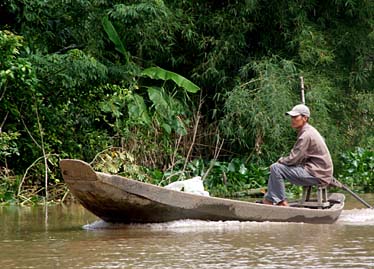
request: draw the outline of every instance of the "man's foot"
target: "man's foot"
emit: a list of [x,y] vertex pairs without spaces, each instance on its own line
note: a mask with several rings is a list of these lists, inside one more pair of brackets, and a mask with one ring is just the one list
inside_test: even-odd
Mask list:
[[[288,200],[284,200],[276,204],[278,206],[289,206],[288,202],[286,201]],[[274,203],[264,198],[262,201],[262,204],[270,205],[274,205]]]
[[276,205],[281,206],[289,206],[288,202],[285,200],[284,200],[280,202]]
[[273,205],[273,202],[270,201],[266,199],[264,199],[263,198],[262,203],[268,205]]

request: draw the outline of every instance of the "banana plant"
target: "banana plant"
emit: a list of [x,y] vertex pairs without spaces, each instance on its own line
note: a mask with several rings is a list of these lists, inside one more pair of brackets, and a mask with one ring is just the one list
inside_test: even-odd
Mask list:
[[102,24],[106,33],[115,46],[115,49],[122,54],[125,58],[125,62],[128,63],[130,62],[130,58],[129,54],[126,50],[124,44],[120,38],[116,30],[113,25],[110,21],[108,17],[109,16],[104,16],[102,20]]
[[[147,108],[144,99],[141,95],[133,93],[132,103],[128,105],[129,117],[135,120],[137,119],[144,123],[150,123],[149,109],[154,108],[154,115],[160,120],[159,124],[167,133],[171,133],[172,129],[181,134],[185,134],[186,132],[184,125],[177,116],[183,111],[181,103],[174,97],[168,94],[163,87],[157,87],[153,86],[145,87],[147,91],[149,99],[153,105]],[[154,66],[142,70],[138,76],[143,77],[150,78],[155,80],[172,81],[180,88],[189,93],[197,93],[200,89],[198,86],[186,78],[174,72],[166,70],[160,67]],[[108,37],[113,43],[116,50],[124,56],[125,64],[134,64],[131,60],[131,56],[125,47],[125,42],[121,38],[113,25],[106,15],[102,20],[103,27]]]
[[[163,69],[159,67],[150,67],[145,69],[141,72],[141,76],[156,79],[165,80],[163,81],[171,80],[177,85],[187,91],[187,92],[194,93],[198,92],[200,89],[197,85],[192,82],[184,77],[176,73]],[[109,38],[113,43],[115,45],[115,49],[122,54],[125,58],[126,63],[130,63],[131,60],[129,52],[125,48],[124,42],[120,39],[119,35],[115,28],[106,15],[102,20],[103,27]]]
[[197,85],[192,82],[184,77],[176,73],[169,71],[166,70],[159,67],[149,67],[151,68],[144,69],[141,74],[150,78],[164,80],[164,81],[171,80],[180,87],[187,91],[187,92],[194,93],[198,92],[200,89]]

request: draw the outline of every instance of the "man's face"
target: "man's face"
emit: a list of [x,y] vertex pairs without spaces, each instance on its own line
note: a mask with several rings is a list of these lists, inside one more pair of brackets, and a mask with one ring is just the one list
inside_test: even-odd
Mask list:
[[297,115],[299,116],[291,116],[291,127],[295,129],[299,129],[302,128],[307,121],[307,117],[306,117],[302,115]]

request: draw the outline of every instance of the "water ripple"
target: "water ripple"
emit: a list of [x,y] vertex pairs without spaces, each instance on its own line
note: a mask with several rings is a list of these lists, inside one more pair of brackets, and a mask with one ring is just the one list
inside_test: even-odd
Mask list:
[[367,208],[365,209],[361,209],[343,210],[341,215],[338,220],[337,224],[354,225],[370,225],[370,226],[374,225],[374,209],[371,209]]

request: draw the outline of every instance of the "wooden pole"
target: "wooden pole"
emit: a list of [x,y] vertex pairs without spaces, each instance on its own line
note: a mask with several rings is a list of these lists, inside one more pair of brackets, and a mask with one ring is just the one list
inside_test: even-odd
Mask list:
[[343,189],[351,194],[351,195],[368,208],[373,208],[370,204],[365,201],[355,193],[346,186],[343,183],[342,185],[342,189]]
[[305,96],[304,85],[304,81],[303,76],[300,76],[301,88],[301,98],[302,104],[305,104]]

